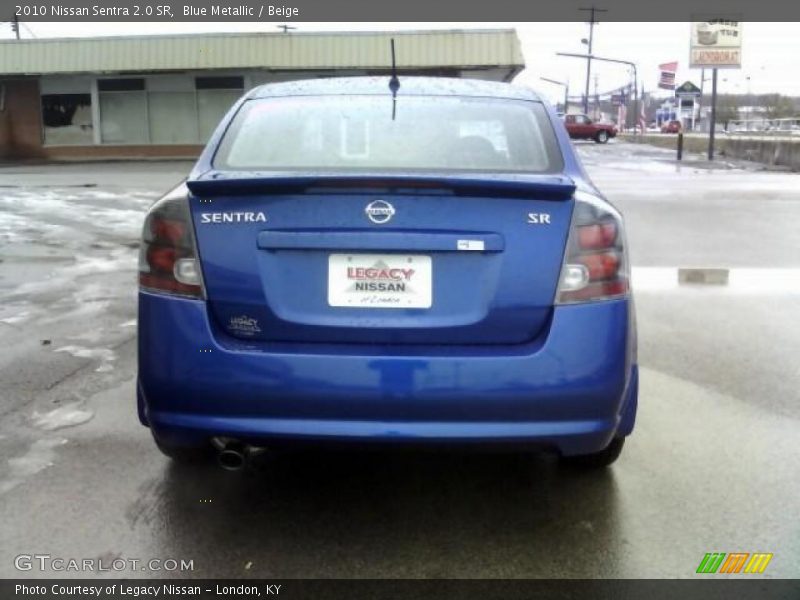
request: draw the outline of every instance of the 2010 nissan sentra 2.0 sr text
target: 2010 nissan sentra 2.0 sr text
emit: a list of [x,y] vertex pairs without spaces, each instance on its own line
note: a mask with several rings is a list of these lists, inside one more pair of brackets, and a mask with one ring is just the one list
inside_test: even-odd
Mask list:
[[546,449],[583,466],[604,466],[615,461],[634,425],[638,387],[634,314],[622,217],[589,181],[556,114],[530,90],[508,84],[452,79],[401,77],[399,91],[385,77],[336,79],[266,85],[253,90],[235,104],[216,130],[187,180],[155,203],[146,217],[140,256],[138,409],[163,452],[178,460],[193,460],[216,448],[222,466],[239,468],[254,448],[351,442]]

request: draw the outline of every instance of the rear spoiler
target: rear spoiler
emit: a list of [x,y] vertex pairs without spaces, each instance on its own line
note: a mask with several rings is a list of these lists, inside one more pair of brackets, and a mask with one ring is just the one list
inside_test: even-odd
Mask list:
[[315,192],[320,193],[434,193],[442,193],[469,196],[483,195],[558,200],[571,198],[577,187],[571,179],[562,175],[512,174],[466,174],[462,175],[414,173],[399,175],[395,173],[348,174],[314,173],[282,173],[209,171],[197,178],[188,180],[186,184],[193,195],[206,197],[239,194],[263,194]]

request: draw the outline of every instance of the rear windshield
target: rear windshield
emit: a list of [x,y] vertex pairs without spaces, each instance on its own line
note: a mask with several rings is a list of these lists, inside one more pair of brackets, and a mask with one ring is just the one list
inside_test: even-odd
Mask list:
[[542,105],[537,102],[451,97],[399,96],[393,109],[392,96],[387,92],[386,96],[325,96],[267,98],[246,101],[237,113],[222,140],[214,160],[214,166],[219,169],[374,171],[408,170],[419,171],[510,172],[546,173],[562,170],[562,160],[552,128]]

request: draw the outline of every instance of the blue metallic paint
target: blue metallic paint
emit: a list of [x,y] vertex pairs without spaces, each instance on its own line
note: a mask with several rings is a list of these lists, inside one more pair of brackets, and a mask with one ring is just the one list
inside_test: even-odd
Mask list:
[[434,353],[427,347],[397,350],[373,346],[244,343],[216,330],[202,301],[173,298],[140,292],[139,369],[140,413],[159,437],[177,444],[196,445],[217,434],[258,441],[287,437],[314,439],[360,439],[392,441],[423,440],[493,442],[523,441],[553,446],[566,455],[602,450],[622,423],[630,423],[633,416],[624,414],[636,385],[635,367],[628,363],[628,301],[620,300],[556,307],[546,333],[532,343],[512,346],[460,347]]
[[[140,419],[161,439],[177,445],[203,445],[211,436],[226,435],[254,442],[276,439],[459,442],[531,442],[551,446],[567,456],[600,451],[613,437],[631,434],[635,420],[638,390],[633,300],[621,299],[549,308],[546,324],[526,343],[437,346],[279,342],[235,339],[218,328],[204,301],[139,292],[139,377],[137,391]],[[253,96],[314,94],[306,84],[258,88],[237,103],[219,125],[191,173],[190,180],[199,180],[211,172],[215,149],[239,106]],[[560,120],[550,106],[546,108],[563,156],[563,175],[579,189],[603,197],[587,176]],[[468,93],[461,83],[449,84],[440,93],[486,94],[482,85]],[[507,97],[537,101],[536,95],[513,89]]]

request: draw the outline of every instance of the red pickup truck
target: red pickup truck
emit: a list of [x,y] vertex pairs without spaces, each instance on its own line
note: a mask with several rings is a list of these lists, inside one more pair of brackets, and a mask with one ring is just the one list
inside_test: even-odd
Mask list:
[[591,139],[598,143],[605,143],[611,138],[617,137],[617,129],[614,124],[597,122],[592,121],[586,114],[568,114],[563,116],[564,122],[571,139]]

